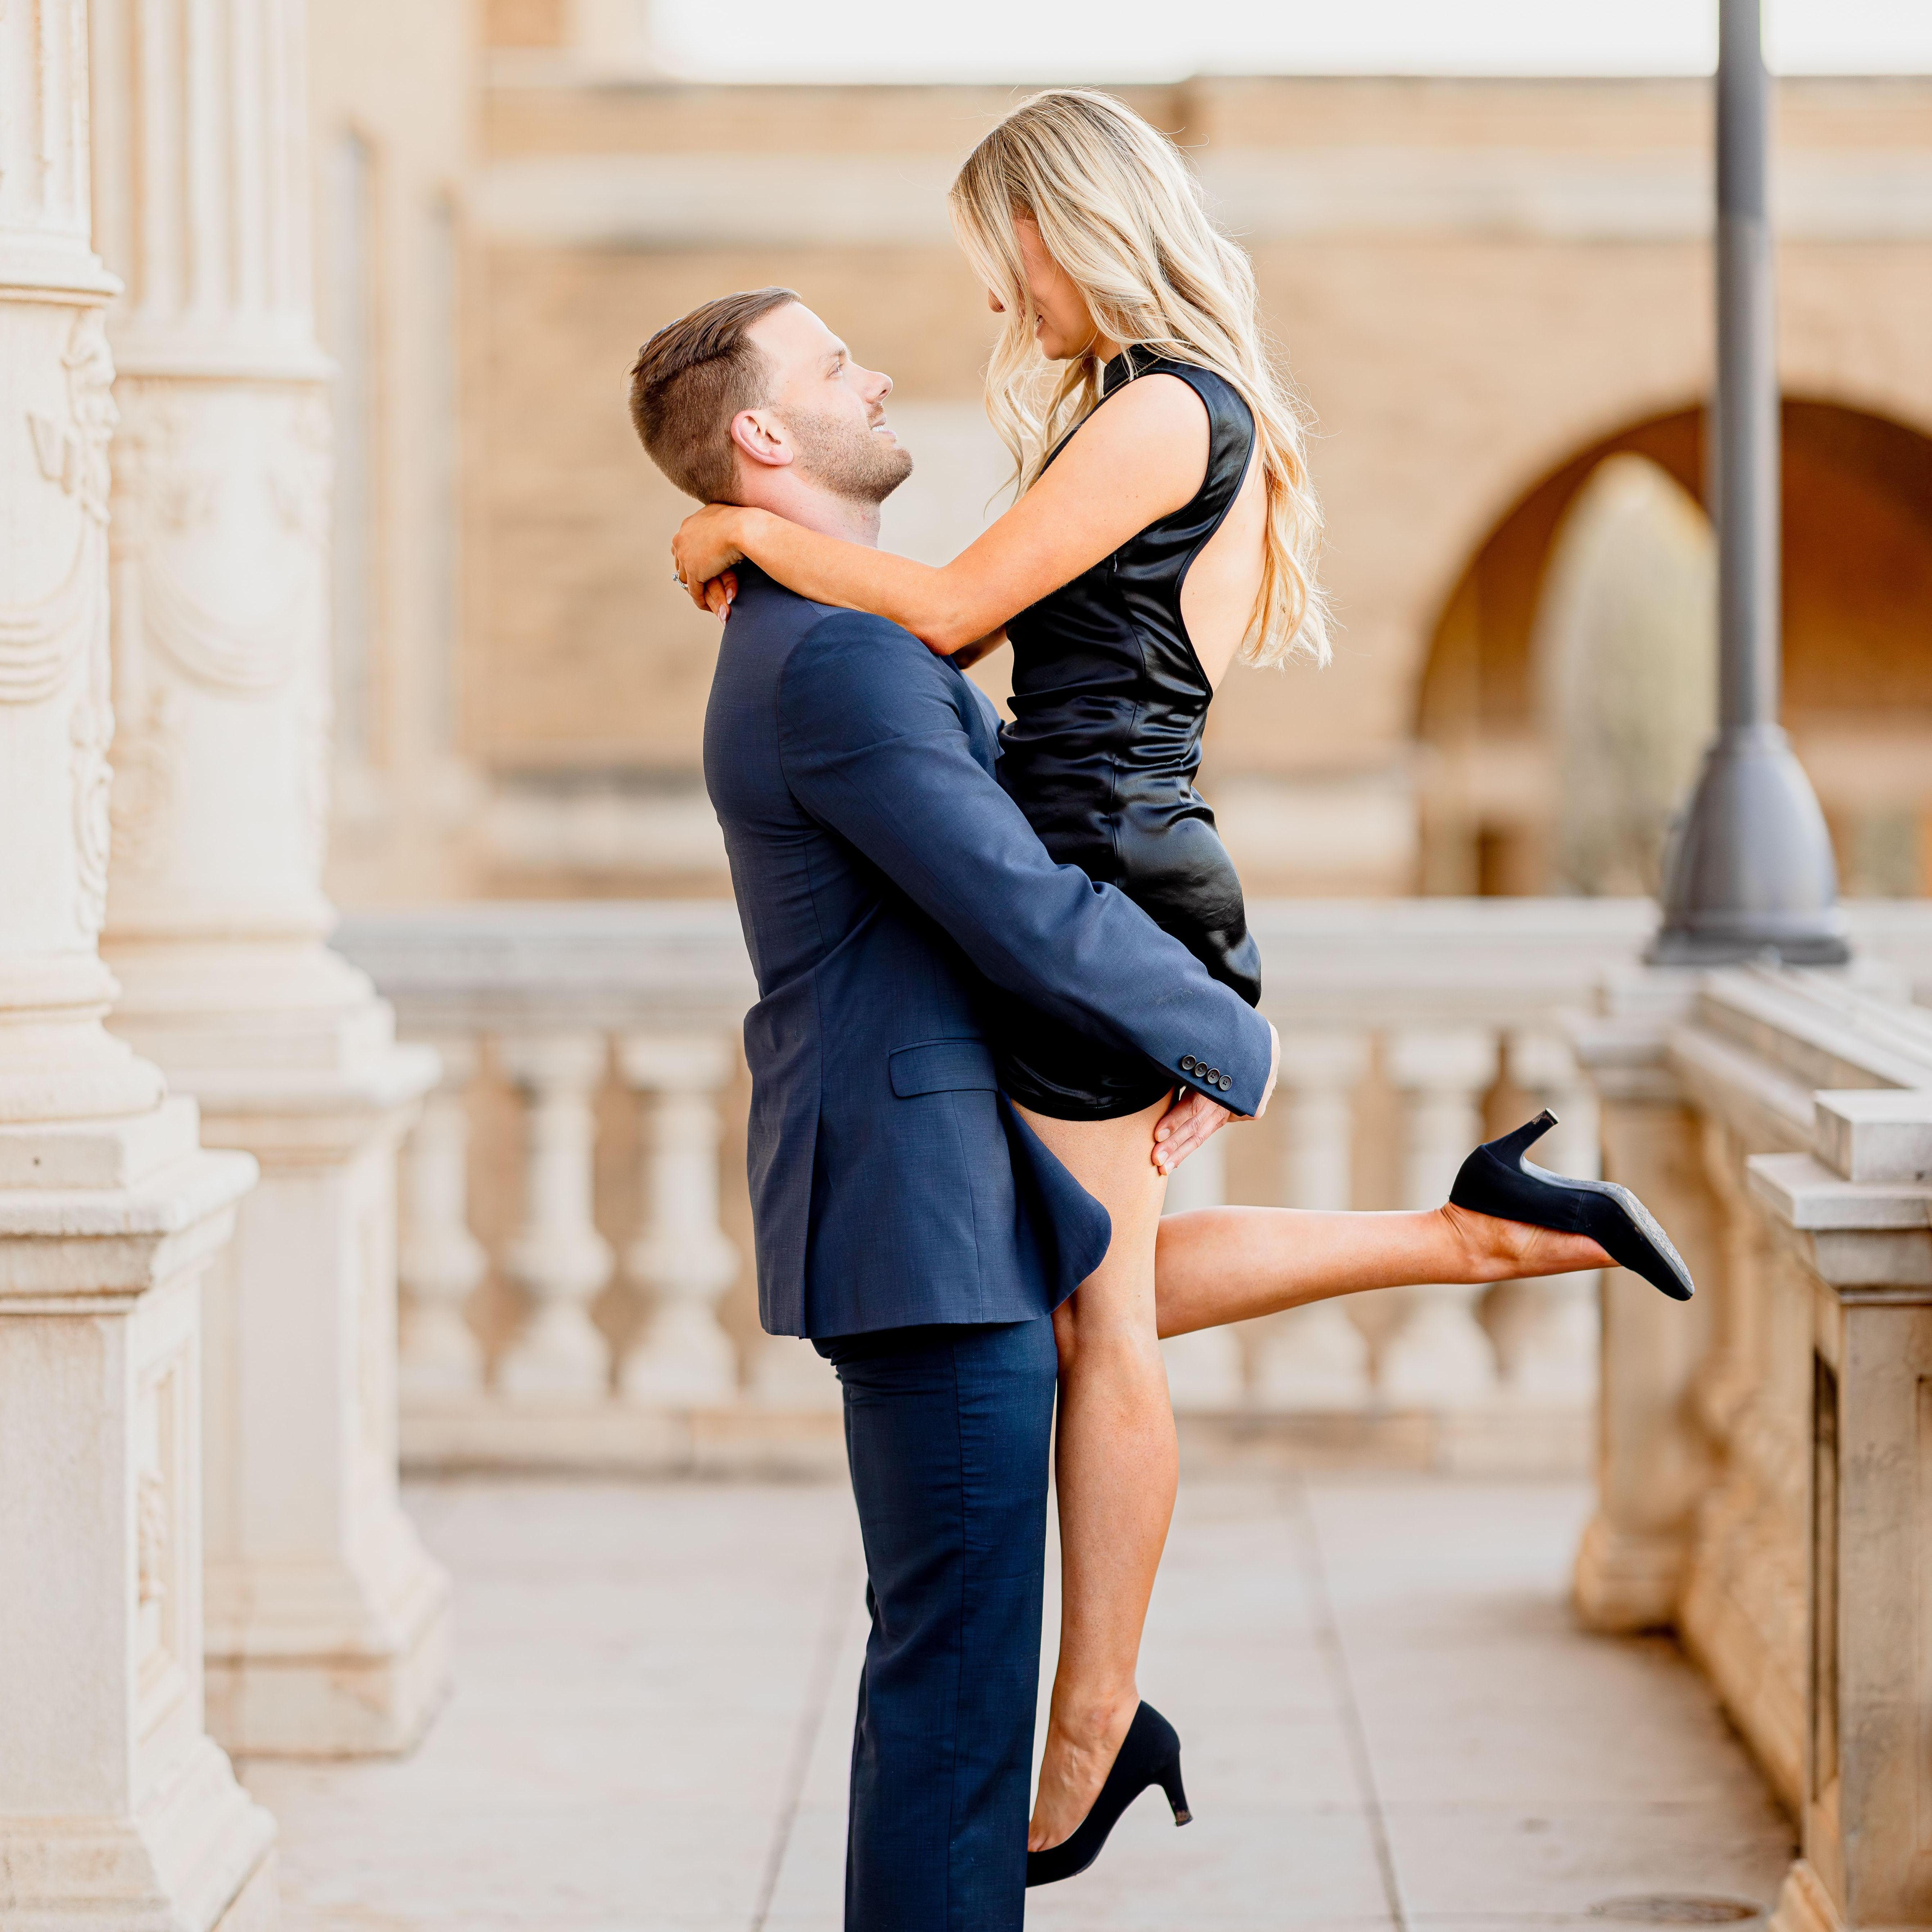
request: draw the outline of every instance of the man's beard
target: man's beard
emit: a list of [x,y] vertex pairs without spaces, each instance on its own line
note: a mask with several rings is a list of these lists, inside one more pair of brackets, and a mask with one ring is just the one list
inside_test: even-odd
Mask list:
[[782,418],[800,443],[799,472],[802,479],[845,500],[875,505],[884,502],[910,473],[914,466],[911,455],[894,441],[848,418],[793,410]]

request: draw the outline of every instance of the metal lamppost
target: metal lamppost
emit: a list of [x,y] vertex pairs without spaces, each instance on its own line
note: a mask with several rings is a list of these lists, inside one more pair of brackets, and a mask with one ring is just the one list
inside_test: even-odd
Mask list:
[[1780,586],[1780,399],[1777,364],[1774,240],[1768,204],[1771,88],[1762,48],[1761,0],[1720,0],[1720,52],[1717,78],[1717,384],[1709,443],[1711,486],[1719,539],[1720,726],[1665,862],[1662,926],[1648,956],[1654,964],[1707,965],[1754,958],[1771,950],[1792,964],[1834,964],[1848,958],[1830,839],[1816,796],[1778,721],[1781,679]]

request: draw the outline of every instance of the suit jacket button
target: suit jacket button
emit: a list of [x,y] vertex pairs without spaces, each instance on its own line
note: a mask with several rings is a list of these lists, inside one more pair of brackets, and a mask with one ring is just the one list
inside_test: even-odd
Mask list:
[[1217,1084],[1220,1078],[1220,1070],[1210,1068],[1207,1072],[1206,1076],[1207,1081],[1210,1086]]
[[1218,1084],[1220,1090],[1224,1091],[1231,1090],[1233,1082],[1231,1076],[1224,1076],[1220,1078]]
[[1196,1070],[1198,1063],[1195,1057],[1190,1054],[1182,1057],[1179,1064],[1180,1070],[1184,1072],[1192,1072]]

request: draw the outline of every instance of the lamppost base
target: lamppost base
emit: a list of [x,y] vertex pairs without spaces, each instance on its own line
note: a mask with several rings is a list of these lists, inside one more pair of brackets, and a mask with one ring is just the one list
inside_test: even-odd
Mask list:
[[1643,955],[1646,963],[1652,965],[1708,968],[1774,959],[1791,966],[1835,966],[1848,963],[1851,956],[1847,939],[1837,934],[1801,934],[1774,938],[1760,933],[1732,937],[1718,933],[1666,930],[1659,933]]
[[1663,926],[1646,956],[1650,964],[1664,965],[1716,965],[1758,959],[1769,952],[1790,965],[1832,965],[1850,960],[1845,922],[1838,904],[1835,864],[1823,814],[1782,728],[1772,724],[1727,727],[1708,754],[1690,806],[1675,837],[1666,866]]

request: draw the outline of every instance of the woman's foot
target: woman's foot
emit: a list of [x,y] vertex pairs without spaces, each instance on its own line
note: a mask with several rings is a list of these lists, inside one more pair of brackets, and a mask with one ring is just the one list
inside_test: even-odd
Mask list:
[[1029,1852],[1045,1850],[1068,1839],[1088,1816],[1118,1754],[1140,1703],[1137,1691],[1130,1687],[1123,1697],[1088,1710],[1077,1724],[1067,1724],[1057,1714],[1050,1718],[1028,1842]]
[[1589,1236],[1506,1220],[1449,1203],[1436,1211],[1446,1220],[1467,1262],[1466,1281],[1483,1282],[1521,1279],[1615,1266],[1615,1262],[1600,1244]]
[[[1634,1193],[1616,1182],[1556,1174],[1528,1161],[1527,1151],[1558,1122],[1546,1108],[1510,1132],[1476,1148],[1461,1165],[1444,1213],[1466,1213],[1481,1220],[1501,1219],[1508,1227],[1586,1244],[1602,1258],[1569,1264],[1619,1266],[1643,1277],[1670,1298],[1687,1301],[1695,1292],[1689,1271],[1661,1226]],[[1537,1241],[1521,1242],[1508,1234],[1499,1239],[1522,1248],[1534,1273],[1557,1272],[1563,1251]]]
[[1102,1784],[1084,1818],[1068,1837],[1044,1850],[1029,1849],[1026,1860],[1026,1886],[1029,1889],[1076,1876],[1089,1868],[1101,1853],[1120,1819],[1144,1791],[1157,1786],[1165,1792],[1177,1826],[1185,1826],[1192,1818],[1182,1780],[1180,1740],[1172,1724],[1150,1705],[1139,1704]]

